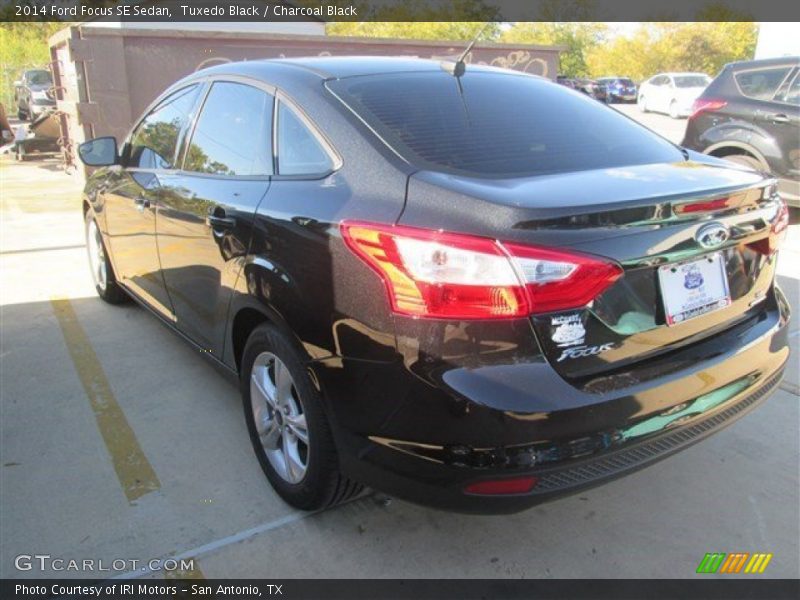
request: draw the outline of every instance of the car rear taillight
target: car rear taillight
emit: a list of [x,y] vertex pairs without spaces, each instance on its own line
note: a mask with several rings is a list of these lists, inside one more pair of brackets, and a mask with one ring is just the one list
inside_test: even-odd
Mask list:
[[532,314],[551,312],[585,306],[623,274],[621,269],[616,263],[564,250],[500,242],[489,238],[410,227],[346,221],[341,224],[343,239],[350,249],[380,275],[385,284],[394,313],[423,318],[472,319],[521,318]]
[[524,494],[529,492],[535,487],[538,482],[537,477],[520,477],[518,478],[491,480],[486,480],[470,483],[464,487],[464,492],[468,494],[492,495]]
[[727,104],[727,102],[723,100],[713,99],[706,99],[698,98],[693,102],[691,111],[690,120],[702,112],[712,112],[724,108]]
[[767,256],[771,256],[777,252],[782,244],[787,234],[790,218],[788,206],[784,200],[780,199],[777,211],[771,222],[770,232],[768,236],[756,242],[749,244],[749,247],[758,252]]

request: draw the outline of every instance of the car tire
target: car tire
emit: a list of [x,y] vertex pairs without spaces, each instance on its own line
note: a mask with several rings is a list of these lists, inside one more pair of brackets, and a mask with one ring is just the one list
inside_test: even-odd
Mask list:
[[752,156],[744,154],[732,154],[723,157],[724,159],[734,163],[746,166],[758,171],[768,172],[768,168],[764,166],[760,160]]
[[265,475],[278,495],[291,506],[304,510],[317,510],[333,506],[355,496],[363,490],[363,486],[342,475],[331,429],[322,402],[322,397],[313,384],[304,364],[303,355],[287,337],[271,324],[263,324],[255,328],[248,339],[242,355],[240,374],[240,389],[247,426],[253,449]]
[[669,108],[669,116],[673,119],[679,119],[680,117],[678,110],[677,101],[673,99],[670,103]]
[[101,233],[94,216],[90,211],[86,213],[85,228],[86,246],[93,280],[97,294],[101,299],[110,304],[120,304],[126,302],[129,298],[117,282],[113,268],[105,248]]

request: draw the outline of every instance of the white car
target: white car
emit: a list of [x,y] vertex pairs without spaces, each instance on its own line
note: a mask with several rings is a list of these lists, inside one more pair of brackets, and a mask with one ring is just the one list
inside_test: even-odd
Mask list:
[[637,102],[641,112],[656,112],[665,113],[676,119],[690,116],[693,103],[713,79],[704,73],[661,73],[652,77],[640,85]]

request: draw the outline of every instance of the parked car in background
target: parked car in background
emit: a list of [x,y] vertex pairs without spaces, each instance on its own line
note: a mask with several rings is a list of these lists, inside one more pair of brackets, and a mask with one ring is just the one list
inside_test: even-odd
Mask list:
[[658,112],[668,114],[675,119],[689,116],[692,111],[692,105],[713,79],[704,73],[662,73],[654,76],[641,84],[638,91],[638,106],[642,112]]
[[635,102],[637,98],[637,89],[636,85],[630,78],[624,77],[602,77],[597,79],[597,83],[601,84],[605,87],[608,97],[608,102]]
[[769,172],[779,178],[780,193],[790,205],[800,208],[800,57],[783,57],[771,59],[733,63],[726,66],[695,102],[687,126],[682,146],[736,162],[764,172]]
[[50,107],[55,107],[56,103],[53,91],[53,80],[50,72],[43,69],[24,70],[19,80],[14,83],[15,102],[18,118],[22,120],[27,119],[33,121]]
[[557,78],[557,83],[584,93],[598,100],[605,102],[607,98],[605,86],[602,85],[593,80],[584,78],[571,78],[559,75]]
[[562,85],[571,89],[575,89],[575,79],[562,75],[558,75],[556,80],[558,84]]
[[596,99],[604,102],[607,101],[607,96],[606,87],[594,80],[583,78],[576,78],[574,81],[576,89]]
[[[411,501],[465,511],[510,512],[627,474],[687,447],[751,411],[779,385],[788,356],[789,305],[775,280],[776,255],[789,219],[770,176],[678,147],[618,112],[540,77],[480,66],[398,58],[319,57],[223,64],[196,72],[171,86],[148,108],[120,147],[109,137],[90,140],[78,148],[82,161],[94,168],[82,198],[88,254],[97,294],[111,304],[132,296],[239,382],[249,437],[264,473],[282,499],[301,509],[318,509],[354,496],[365,485]],[[663,494],[679,490],[680,481],[664,481]],[[153,365],[168,377],[171,365]]]

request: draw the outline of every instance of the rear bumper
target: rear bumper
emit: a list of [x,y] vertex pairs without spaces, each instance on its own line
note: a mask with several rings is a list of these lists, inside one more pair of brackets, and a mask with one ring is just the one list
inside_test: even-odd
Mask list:
[[[623,372],[602,391],[582,391],[556,374],[545,361],[491,366],[440,367],[435,378],[423,381],[401,363],[379,365],[362,361],[342,361],[332,370],[319,363],[314,368],[327,398],[342,468],[351,477],[388,494],[422,504],[463,512],[494,513],[516,512],[545,501],[608,481],[656,462],[720,430],[762,403],[780,382],[788,355],[788,303],[776,287],[769,304],[755,320],[719,334],[700,360],[697,348],[672,353],[665,364],[646,367],[633,375]],[[481,481],[524,477],[534,476],[538,483],[526,494],[483,496],[464,493],[465,485]]]
[[[422,464],[419,458],[398,455],[396,450],[375,445],[366,452],[367,460],[347,465],[347,470],[355,477],[374,488],[409,501],[442,509],[479,514],[502,514],[522,511],[538,504],[602,484],[646,467],[670,456],[700,441],[734,422],[754,409],[767,399],[780,383],[784,372],[782,368],[764,381],[760,381],[728,403],[721,409],[691,424],[675,428],[639,443],[628,445],[621,449],[547,468],[510,472],[506,471],[468,469],[431,463]],[[538,480],[531,492],[524,494],[486,496],[467,494],[463,491],[466,484],[484,480],[513,479],[529,475]]]

